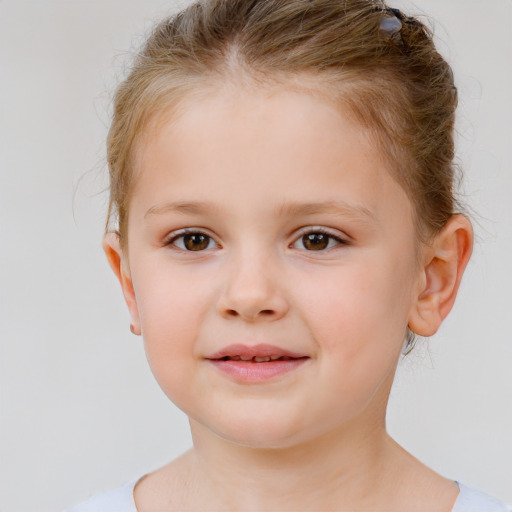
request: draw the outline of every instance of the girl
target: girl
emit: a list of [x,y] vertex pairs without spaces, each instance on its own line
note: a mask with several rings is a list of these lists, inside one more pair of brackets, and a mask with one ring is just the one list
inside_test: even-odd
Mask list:
[[511,511],[493,498],[437,474],[406,452],[386,434],[385,412],[400,352],[412,350],[415,335],[432,336],[451,309],[472,248],[472,227],[454,200],[453,129],[457,96],[450,67],[435,50],[430,32],[421,22],[379,2],[366,0],[203,0],[159,24],[116,94],[108,141],[111,199],[104,248],[109,262],[120,283],[130,313],[132,333],[143,336],[149,364],[164,393],[189,416],[194,448],[168,465],[72,510],[77,511],[303,511]]

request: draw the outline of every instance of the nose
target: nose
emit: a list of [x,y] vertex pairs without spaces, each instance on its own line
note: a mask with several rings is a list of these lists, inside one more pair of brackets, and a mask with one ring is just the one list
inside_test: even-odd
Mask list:
[[277,276],[279,272],[268,256],[257,254],[253,252],[227,262],[226,277],[225,285],[218,301],[219,313],[226,318],[239,317],[247,322],[264,321],[275,321],[285,316],[289,308],[288,300]]

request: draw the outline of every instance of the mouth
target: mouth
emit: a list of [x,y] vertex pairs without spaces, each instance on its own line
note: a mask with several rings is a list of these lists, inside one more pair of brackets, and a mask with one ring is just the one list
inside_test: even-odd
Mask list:
[[294,357],[283,356],[273,355],[268,356],[256,356],[252,357],[244,356],[225,356],[214,360],[229,361],[243,361],[255,363],[262,363],[278,361],[282,361],[296,359],[301,359],[306,358],[306,356],[294,358]]
[[239,344],[226,347],[220,351],[205,357],[209,362],[221,372],[231,378],[242,383],[257,383],[280,377],[302,366],[310,358],[307,354],[293,352],[275,346],[262,344],[253,346]]
[[207,356],[206,359],[213,360],[237,360],[259,362],[266,362],[280,360],[307,358],[307,354],[290,351],[277,346],[266,344],[249,345],[241,344],[232,344],[219,351]]

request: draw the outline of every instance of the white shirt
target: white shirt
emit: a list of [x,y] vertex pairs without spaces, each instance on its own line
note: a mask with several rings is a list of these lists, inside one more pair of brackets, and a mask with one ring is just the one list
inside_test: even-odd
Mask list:
[[[65,512],[137,512],[133,495],[134,488],[139,479],[138,479],[123,486],[95,496],[83,503]],[[507,505],[492,497],[480,491],[468,487],[463,484],[456,482],[460,488],[460,492],[454,505],[451,512],[512,512],[512,506]]]

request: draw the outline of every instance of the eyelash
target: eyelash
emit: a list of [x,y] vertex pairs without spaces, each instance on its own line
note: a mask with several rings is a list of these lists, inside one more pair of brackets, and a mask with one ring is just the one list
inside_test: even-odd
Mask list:
[[[197,230],[191,229],[187,229],[174,234],[164,242],[164,245],[169,246],[173,246],[176,250],[180,250],[184,252],[202,252],[208,249],[208,247],[212,241],[218,246],[213,237],[198,229]],[[209,239],[208,245],[205,249],[201,249],[196,251],[176,246],[176,241],[182,239],[188,235],[203,235]],[[349,245],[349,241],[348,240],[335,235],[323,228],[317,227],[313,227],[302,231],[298,236],[291,246],[297,243],[298,241],[303,240],[306,235],[317,234],[321,234],[328,237],[328,245],[332,239],[336,242],[338,246]],[[316,250],[301,249],[307,252],[326,252],[331,250],[336,247],[329,247],[329,245],[324,249]]]
[[[324,235],[328,237],[328,245],[331,240],[333,240],[337,243],[337,246],[347,245],[349,244],[348,240],[334,234],[323,228],[319,227],[313,227],[302,231],[296,240],[293,245],[299,241],[303,240],[306,235],[316,234],[320,234]],[[327,247],[329,248],[319,250],[317,251],[304,249],[305,251],[310,252],[328,252],[336,247]]]
[[175,250],[180,250],[184,252],[203,252],[201,251],[197,251],[189,250],[185,248],[178,247],[175,242],[180,239],[184,239],[185,236],[190,235],[203,235],[209,239],[208,246],[210,245],[210,241],[212,241],[216,244],[215,240],[209,235],[198,229],[187,229],[182,231],[175,233],[168,238],[164,243],[164,245],[169,246],[174,246]]

